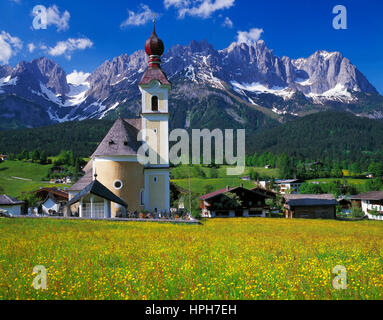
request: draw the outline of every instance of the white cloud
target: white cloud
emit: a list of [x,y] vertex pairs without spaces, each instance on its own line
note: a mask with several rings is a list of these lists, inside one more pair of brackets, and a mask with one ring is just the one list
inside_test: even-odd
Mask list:
[[171,7],[175,7],[178,12],[178,17],[182,19],[187,15],[199,17],[204,18],[209,18],[214,12],[225,9],[229,9],[230,7],[234,6],[235,0],[164,0],[164,5],[167,10]]
[[225,27],[232,28],[233,28],[233,23],[230,18],[226,17],[222,25]]
[[60,16],[60,11],[56,5],[53,5],[47,9],[47,22],[48,26],[51,25],[56,25],[58,31],[64,31],[69,29],[69,24],[70,14],[68,11],[64,11]]
[[0,63],[4,64],[8,64],[11,57],[15,55],[23,46],[23,45],[22,41],[18,38],[17,37],[13,37],[8,33],[4,31],[1,31],[0,36]]
[[164,0],[164,5],[166,9],[169,9],[169,7],[173,6],[177,8],[186,7],[190,5],[190,1],[188,0]]
[[259,28],[253,28],[248,31],[238,31],[237,36],[237,43],[246,43],[250,45],[259,40],[264,30]]
[[121,27],[134,26],[138,26],[146,24],[149,21],[153,19],[153,15],[154,13],[148,6],[144,4],[140,4],[140,8],[136,13],[132,11],[128,10],[128,18],[121,23]]
[[[52,5],[46,9],[46,15],[47,13],[46,20],[46,24],[47,26],[52,25],[56,26],[58,32],[59,31],[65,31],[69,29],[69,27],[70,13],[66,10],[62,13],[61,14],[57,6],[58,5]],[[35,17],[35,15],[32,11],[31,15]]]
[[33,43],[29,43],[28,46],[28,51],[31,53],[33,53],[36,48],[36,47]]
[[81,71],[74,70],[71,74],[67,75],[67,82],[71,84],[78,85],[79,85],[83,84],[90,75],[90,73],[85,73]]
[[53,56],[58,56],[65,55],[69,60],[71,57],[71,55],[74,51],[79,50],[84,50],[93,46],[93,42],[90,39],[86,38],[82,38],[76,39],[70,38],[69,40],[63,41],[58,42],[55,47],[51,48],[48,49],[48,53]]

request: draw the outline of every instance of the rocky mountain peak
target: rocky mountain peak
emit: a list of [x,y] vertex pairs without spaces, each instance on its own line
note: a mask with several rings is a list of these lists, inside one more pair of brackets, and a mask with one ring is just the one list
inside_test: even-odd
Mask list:
[[35,90],[38,90],[40,86],[40,83],[53,92],[53,93],[63,95],[67,94],[70,90],[67,80],[65,71],[54,61],[45,57],[41,57],[30,62],[21,61],[12,72],[12,78],[18,77],[21,86],[24,84],[31,87]]
[[[380,99],[376,90],[353,64],[339,52],[317,51],[307,58],[291,59],[287,56],[279,57],[261,40],[251,43],[232,43],[225,49],[217,50],[205,40],[199,42],[194,40],[185,46],[177,45],[170,48],[162,57],[162,67],[173,84],[172,96],[183,111],[177,117],[179,122],[189,126],[191,122],[186,118],[192,103],[202,106],[205,98],[216,94],[224,103],[233,104],[232,99],[227,92],[229,88],[239,101],[243,101],[248,105],[260,106],[280,116],[297,116],[305,112],[305,108],[319,108],[333,106],[338,110],[343,108],[348,111],[358,104],[361,95],[365,99],[367,93],[372,95],[372,99]],[[7,94],[25,99],[25,109],[30,108],[31,104],[40,106],[53,122],[107,117],[116,107],[124,110],[130,115],[139,115],[140,101],[140,93],[137,85],[148,64],[148,58],[143,49],[130,54],[124,54],[106,61],[91,74],[84,84],[76,87],[68,85],[64,70],[52,60],[42,57],[31,62],[20,62],[15,69],[6,66],[0,67],[0,95]],[[240,117],[233,108],[225,112],[236,122],[242,123],[246,117],[242,109]],[[374,100],[371,111],[374,117],[383,118],[383,108]],[[10,114],[11,101],[0,107],[0,114]],[[226,111],[227,105],[220,106]],[[363,100],[362,108],[367,103]]]

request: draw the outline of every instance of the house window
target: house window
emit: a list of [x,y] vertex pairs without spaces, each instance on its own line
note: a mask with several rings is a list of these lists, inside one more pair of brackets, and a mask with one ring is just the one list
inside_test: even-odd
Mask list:
[[151,100],[152,100],[152,111],[158,111],[158,98],[157,96],[153,96]]
[[122,189],[123,185],[122,181],[121,180],[117,180],[115,181],[114,181],[113,185],[116,190],[118,190]]

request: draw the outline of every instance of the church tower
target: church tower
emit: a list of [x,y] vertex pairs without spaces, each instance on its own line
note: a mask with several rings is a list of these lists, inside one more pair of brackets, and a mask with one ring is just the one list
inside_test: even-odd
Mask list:
[[143,76],[139,86],[142,97],[142,107],[141,114],[142,122],[143,138],[150,150],[156,154],[156,161],[151,160],[144,168],[145,188],[145,209],[154,212],[162,212],[170,210],[169,159],[169,120],[168,99],[171,88],[171,84],[168,80],[166,75],[161,68],[161,56],[164,52],[164,44],[158,37],[155,30],[155,22],[153,19],[153,32],[151,36],[145,43],[145,51],[149,58],[148,67]]

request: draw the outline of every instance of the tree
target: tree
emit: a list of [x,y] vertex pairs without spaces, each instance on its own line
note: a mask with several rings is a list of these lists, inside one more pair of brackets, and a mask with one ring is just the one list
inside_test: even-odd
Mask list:
[[236,194],[231,192],[227,192],[221,197],[220,201],[216,202],[215,205],[217,208],[224,209],[234,209],[239,207],[242,205],[242,201],[240,197]]
[[259,181],[258,180],[260,177],[259,173],[255,170],[253,169],[251,169],[250,174],[250,178],[255,181]]
[[365,187],[364,187],[366,192],[373,191],[379,191],[383,189],[383,183],[381,179],[379,178],[375,178],[377,179],[368,180],[365,185]]
[[207,172],[207,177],[212,179],[217,178],[218,178],[218,169],[214,168],[209,168]]
[[363,212],[362,208],[361,208],[358,206],[354,206],[352,207],[351,216],[355,218],[360,218],[365,216],[364,212]]
[[17,154],[17,159],[20,160],[28,160],[29,158],[29,154],[27,150],[25,149],[23,149],[21,153],[18,156]]
[[79,166],[80,161],[79,158],[76,158],[74,169],[74,177],[73,175],[74,182],[77,182],[78,180],[78,176],[80,169],[80,164]]
[[353,163],[351,168],[352,170],[353,175],[357,176],[358,175],[361,173],[361,169],[360,164],[359,162],[354,162],[356,163]]
[[32,162],[36,162],[40,160],[40,154],[38,150],[34,150],[32,153],[32,157],[30,158],[32,158]]
[[31,193],[25,193],[21,195],[20,200],[25,202],[28,207],[35,207],[39,201],[42,201],[35,195],[37,194]]
[[323,192],[321,186],[318,184],[304,182],[299,189],[299,193],[302,194],[322,194]]
[[204,194],[206,194],[210,193],[214,191],[214,187],[210,184],[206,184],[203,188],[204,192]]
[[45,150],[43,150],[40,155],[40,160],[41,164],[47,164],[47,155]]
[[383,176],[383,163],[379,162],[374,162],[370,164],[368,168],[368,171],[376,177],[380,177]]

